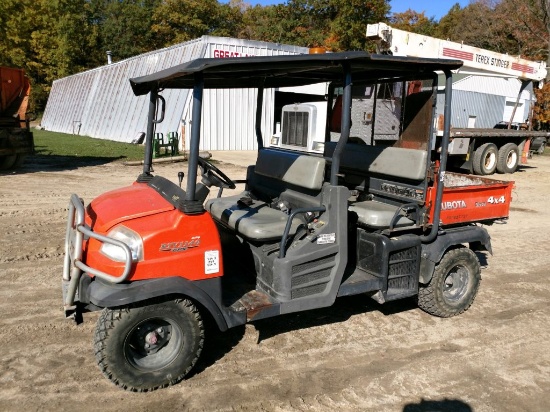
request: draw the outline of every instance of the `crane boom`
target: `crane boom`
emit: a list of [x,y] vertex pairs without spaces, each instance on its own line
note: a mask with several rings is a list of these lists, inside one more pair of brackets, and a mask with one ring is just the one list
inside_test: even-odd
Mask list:
[[529,80],[541,82],[545,79],[547,74],[546,63],[532,61],[509,55],[462,44],[393,28],[384,23],[367,24],[366,38],[376,41],[380,52],[389,52],[394,55],[402,56],[444,58],[460,59],[465,63],[463,67],[516,78],[523,80]]

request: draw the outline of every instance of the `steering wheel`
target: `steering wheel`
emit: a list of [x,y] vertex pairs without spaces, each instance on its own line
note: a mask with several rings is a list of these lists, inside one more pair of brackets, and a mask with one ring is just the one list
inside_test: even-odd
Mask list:
[[198,163],[201,170],[201,175],[203,179],[205,184],[222,188],[235,189],[236,187],[234,182],[214,165],[208,161],[203,158],[198,157]]

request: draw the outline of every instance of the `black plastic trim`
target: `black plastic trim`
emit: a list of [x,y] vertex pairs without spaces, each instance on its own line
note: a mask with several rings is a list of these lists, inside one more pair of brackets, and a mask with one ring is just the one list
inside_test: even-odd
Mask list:
[[181,210],[184,199],[186,194],[184,190],[171,181],[163,177],[159,176],[155,176],[148,182],[148,186],[155,190],[158,193],[166,200],[176,208]]
[[169,277],[156,279],[137,281],[125,284],[113,284],[96,278],[88,287],[90,303],[100,307],[116,307],[123,306],[153,298],[170,295],[183,295],[193,299],[209,311],[221,331],[246,323],[246,312],[238,313],[224,307],[221,303],[221,277],[196,281],[192,281],[179,277]]
[[136,180],[137,183],[147,183],[151,181],[154,177],[154,176],[148,173],[141,173]]
[[445,253],[450,247],[462,244],[468,244],[471,246],[480,246],[492,254],[492,249],[490,240],[490,236],[486,229],[480,226],[471,225],[462,227],[450,228],[438,234],[434,241],[428,244],[422,244],[420,283],[428,283],[431,279],[435,266],[442,258]]

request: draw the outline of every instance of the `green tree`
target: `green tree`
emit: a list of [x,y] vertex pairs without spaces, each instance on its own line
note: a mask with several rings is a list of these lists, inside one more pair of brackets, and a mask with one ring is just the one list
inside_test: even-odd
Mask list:
[[221,4],[216,0],[165,0],[154,10],[152,30],[160,43],[166,46],[198,38],[204,35],[231,36],[234,25],[231,20],[227,20],[232,14],[231,6],[228,4]]
[[495,17],[494,4],[489,0],[477,0],[462,8],[457,4],[452,7],[448,14],[441,19],[436,33],[438,37],[457,42],[463,42],[466,44],[499,52],[507,52],[507,46],[503,34],[506,30],[505,24]]
[[503,36],[507,39],[509,47],[509,53],[527,56],[534,59],[550,59],[550,20],[549,16],[550,8],[550,1],[546,0],[503,0],[495,6],[496,17],[503,22],[507,29]]
[[437,27],[437,23],[433,17],[427,18],[424,12],[417,12],[411,9],[409,9],[401,13],[393,13],[388,20],[391,26],[398,29],[431,36],[435,35]]
[[10,66],[28,69],[29,58],[31,54],[31,45],[30,43],[32,34],[38,25],[35,20],[38,14],[35,10],[31,8],[33,2],[29,0],[4,0],[0,2],[0,34],[2,41],[0,41],[0,64]]
[[243,14],[242,23],[237,35],[243,38],[289,44],[307,47],[321,46],[329,32],[330,19],[333,14],[329,8],[329,0],[291,0],[284,4],[262,7],[258,6],[246,8]]
[[389,10],[388,2],[384,0],[289,0],[287,3],[263,8],[255,7],[246,10],[243,17],[243,23],[245,37],[267,41],[292,44],[307,47],[314,47],[323,46],[332,51],[347,50],[364,50],[367,46],[365,32],[367,24],[384,20]]
[[89,50],[87,47],[89,26],[82,11],[86,6],[86,2],[82,0],[5,0],[0,3],[0,13],[2,20],[2,32],[3,40],[0,49],[0,60],[1,64],[25,69],[31,81],[32,89],[31,100],[34,110],[40,111],[44,108],[51,83],[57,78],[69,75],[86,67]]
[[331,38],[333,46],[331,48],[334,50],[366,50],[367,46],[366,33],[365,33],[367,24],[376,23],[385,20],[390,8],[388,2],[384,0],[331,0],[330,2],[336,11],[336,15],[331,23]]
[[119,60],[150,51],[162,46],[157,40],[155,34],[151,29],[153,22],[153,13],[161,4],[162,0],[90,0],[91,11],[89,17],[97,26],[97,31],[99,35],[98,47],[101,58],[101,62],[105,62],[105,54],[108,49],[113,53],[114,60]]
[[441,18],[437,26],[435,33],[435,37],[452,40],[454,38],[460,36],[460,31],[456,29],[459,27],[463,18],[463,10],[459,3],[455,3],[451,8],[447,14]]

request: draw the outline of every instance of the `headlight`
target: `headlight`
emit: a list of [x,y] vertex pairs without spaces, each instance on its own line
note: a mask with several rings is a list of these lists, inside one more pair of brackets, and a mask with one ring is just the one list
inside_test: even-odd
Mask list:
[[[139,261],[143,260],[143,242],[140,236],[132,230],[124,226],[117,226],[108,233],[107,237],[118,240],[126,244],[130,248],[133,261]],[[100,249],[102,253],[113,260],[122,262],[126,262],[126,255],[124,250],[122,247],[108,243],[103,243]]]
[[324,142],[313,142],[312,146],[312,150],[315,151],[320,152],[324,152],[324,148],[325,144]]

